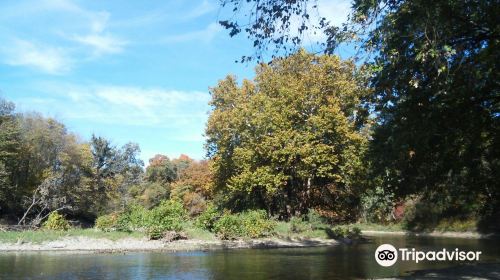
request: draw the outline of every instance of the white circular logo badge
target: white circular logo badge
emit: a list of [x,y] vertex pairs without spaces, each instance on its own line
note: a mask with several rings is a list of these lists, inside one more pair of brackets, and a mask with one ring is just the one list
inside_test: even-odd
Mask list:
[[392,266],[396,262],[398,258],[397,251],[395,247],[389,244],[382,244],[376,249],[375,254],[375,259],[379,265],[386,267]]

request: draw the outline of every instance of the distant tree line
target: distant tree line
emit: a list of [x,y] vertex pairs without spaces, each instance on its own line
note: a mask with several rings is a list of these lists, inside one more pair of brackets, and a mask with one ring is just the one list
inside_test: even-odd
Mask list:
[[7,223],[39,225],[53,211],[58,211],[71,218],[92,223],[96,217],[107,213],[123,211],[130,204],[141,203],[148,207],[153,207],[159,204],[161,200],[170,198],[170,194],[184,201],[193,212],[203,211],[208,188],[206,184],[210,182],[207,162],[193,160],[186,156],[171,160],[165,156],[158,155],[152,159],[148,167],[144,170],[144,163],[138,157],[141,150],[137,144],[129,143],[117,148],[107,139],[93,135],[89,141],[84,141],[74,134],[68,131],[64,124],[36,113],[16,113],[14,103],[0,99],[0,218]]

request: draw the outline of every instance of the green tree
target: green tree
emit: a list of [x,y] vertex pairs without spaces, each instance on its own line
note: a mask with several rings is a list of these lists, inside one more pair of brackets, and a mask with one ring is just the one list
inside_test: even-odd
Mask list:
[[237,210],[252,208],[263,208],[273,215],[277,214],[285,218],[305,213],[308,209],[318,207],[332,211],[340,219],[346,219],[355,202],[355,195],[358,191],[362,157],[366,142],[366,137],[363,132],[367,121],[359,100],[367,93],[354,63],[340,60],[337,56],[317,56],[301,51],[287,58],[273,60],[270,64],[257,67],[254,82],[245,80],[240,88],[233,77],[228,77],[212,89],[212,111],[206,128],[208,156],[213,160],[215,187],[225,195],[229,206]]
[[143,172],[143,162],[138,157],[140,150],[139,145],[132,143],[127,143],[120,150],[112,145],[107,139],[93,135],[90,142],[92,155],[93,183],[96,194],[96,206],[99,212],[105,212],[109,210],[117,211],[122,210],[131,198],[128,196],[130,187],[141,184]]
[[[500,60],[498,49],[500,34],[498,15],[500,5],[498,1],[446,1],[411,0],[390,1],[354,0],[349,21],[340,28],[332,26],[324,19],[318,18],[316,22],[307,23],[316,8],[315,1],[304,0],[296,1],[222,0],[223,6],[231,6],[236,13],[244,11],[246,17],[237,16],[220,22],[234,35],[244,31],[254,42],[256,59],[262,59],[261,52],[274,47],[287,53],[299,46],[308,27],[314,27],[325,33],[322,51],[332,53],[340,43],[355,41],[364,53],[373,59],[367,61],[373,73],[371,84],[373,91],[369,103],[373,113],[379,117],[371,147],[372,178],[376,178],[389,193],[396,193],[399,198],[415,195],[442,210],[443,215],[480,215],[492,224],[500,217],[500,180],[497,172],[500,168],[499,122],[500,118],[499,77],[498,64]],[[294,31],[290,22],[298,17],[299,23]],[[240,22],[247,23],[249,18],[251,25],[244,25]]]
[[13,178],[14,172],[18,163],[19,152],[21,147],[20,130],[18,120],[14,113],[15,108],[14,104],[5,100],[0,98],[0,215],[2,214],[9,213],[15,206],[17,189]]
[[172,182],[177,179],[177,173],[176,168],[174,164],[167,156],[158,154],[149,160],[149,165],[146,169],[145,179],[150,182],[157,182],[166,184]]
[[43,117],[37,114],[25,114],[18,116],[21,129],[22,148],[19,153],[18,162],[13,175],[18,191],[12,201],[16,206],[11,212],[20,218],[18,223],[30,223],[38,226],[51,211],[63,210],[67,213],[84,215],[88,216],[92,211],[90,202],[94,201],[88,198],[93,192],[89,185],[89,180],[92,174],[90,156],[90,151],[87,145],[79,141],[77,136],[67,131],[64,125],[52,119]]
[[[403,197],[410,194],[418,194],[443,210],[443,215],[455,215],[464,216],[481,212],[487,216],[499,211],[500,178],[496,170],[500,170],[500,118],[498,71],[500,56],[498,52],[500,33],[497,13],[500,7],[497,1],[423,1],[409,1],[385,2],[385,14],[371,34],[366,44],[367,48],[375,49],[378,53],[372,65],[376,70],[372,83],[374,91],[373,100],[380,117],[375,130],[373,145],[376,172],[384,178],[384,185]],[[363,24],[377,13],[378,3],[367,1],[355,1],[355,7],[359,21]]]

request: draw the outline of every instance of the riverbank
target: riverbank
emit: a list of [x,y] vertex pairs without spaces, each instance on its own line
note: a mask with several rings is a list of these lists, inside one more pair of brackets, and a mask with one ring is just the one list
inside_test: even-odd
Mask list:
[[146,251],[167,251],[171,252],[180,251],[205,250],[228,249],[253,248],[281,248],[304,247],[330,246],[338,244],[338,241],[331,239],[320,239],[316,238],[306,239],[294,239],[268,238],[245,240],[236,240],[232,241],[226,240],[203,240],[197,239],[179,240],[170,242],[166,242],[159,240],[149,240],[146,238],[126,238],[113,240],[102,238],[92,238],[80,236],[81,237],[65,237],[61,239],[36,243],[29,242],[5,243],[0,243],[0,252],[8,252],[47,251],[79,251],[102,252]]
[[437,237],[460,238],[484,239],[492,238],[496,238],[500,237],[498,234],[494,234],[492,233],[488,234],[484,234],[476,232],[442,232],[438,231],[430,232],[422,232],[400,231],[386,231],[366,230],[362,230],[361,233],[366,236],[394,235],[400,236],[404,235],[407,236],[430,237]]

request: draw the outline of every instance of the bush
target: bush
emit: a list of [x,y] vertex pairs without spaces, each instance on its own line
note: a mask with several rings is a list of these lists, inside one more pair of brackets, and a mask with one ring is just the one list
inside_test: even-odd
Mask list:
[[56,211],[52,211],[48,217],[47,221],[44,222],[43,227],[43,228],[53,230],[67,230],[71,227],[70,226],[67,220],[60,214]]
[[142,206],[138,204],[132,204],[127,207],[127,209],[119,215],[116,222],[116,226],[117,230],[124,231],[137,231],[137,230],[141,231],[147,228],[147,221],[148,211]]
[[311,208],[306,216],[306,218],[309,223],[311,230],[324,229],[324,228],[328,227],[325,223],[325,222],[322,216],[315,210]]
[[244,236],[243,228],[243,224],[239,216],[228,213],[224,213],[220,219],[215,222],[213,229],[216,234],[217,234],[219,238],[229,240],[238,238]]
[[118,215],[114,213],[115,214],[110,214],[101,216],[96,219],[94,228],[104,231],[111,231],[115,230],[117,226],[118,216]]
[[214,226],[216,222],[219,218],[220,214],[216,207],[212,204],[208,204],[206,208],[197,218],[195,224],[198,227],[205,230],[213,231]]
[[[253,211],[248,211],[237,214],[224,213],[217,221],[216,219],[212,229],[221,239],[235,239],[243,237],[256,238],[268,236],[274,234],[275,222],[269,219],[265,211],[263,210],[251,210]],[[207,219],[210,215],[215,218],[215,212],[207,213]]]
[[357,227],[353,227],[351,228],[347,226],[336,226],[338,227],[333,227],[328,233],[331,237],[336,238],[343,238],[356,239],[361,237],[361,229]]
[[160,235],[165,231],[171,230],[176,231],[180,231],[183,226],[183,222],[186,218],[187,214],[183,206],[179,201],[173,200],[166,200],[161,202],[158,206],[148,211],[147,223],[146,227],[147,229],[146,231],[151,238],[155,238]]
[[151,226],[146,229],[146,233],[149,239],[152,240],[157,240],[162,238],[165,231],[162,227],[158,226]]
[[300,217],[295,216],[290,219],[290,230],[294,233],[301,233],[307,231],[311,229],[310,224],[308,223],[301,217]]
[[244,212],[239,215],[242,222],[244,228],[243,232],[246,237],[255,238],[263,237],[268,236],[272,234],[275,226],[275,223],[267,217],[267,213],[263,210],[254,210],[252,211]]
[[414,231],[432,231],[438,224],[442,216],[444,207],[437,203],[433,203],[416,198],[406,202],[405,214],[402,221],[402,227],[407,230]]
[[188,211],[190,216],[194,216],[198,215],[203,212],[206,208],[207,203],[206,203],[205,199],[201,194],[194,192],[187,192],[183,197],[183,202],[184,206]]
[[361,197],[362,215],[366,223],[367,222],[373,222],[377,223],[390,221],[392,219],[391,214],[394,204],[394,194],[384,189],[383,187],[377,186],[376,188],[367,190]]

